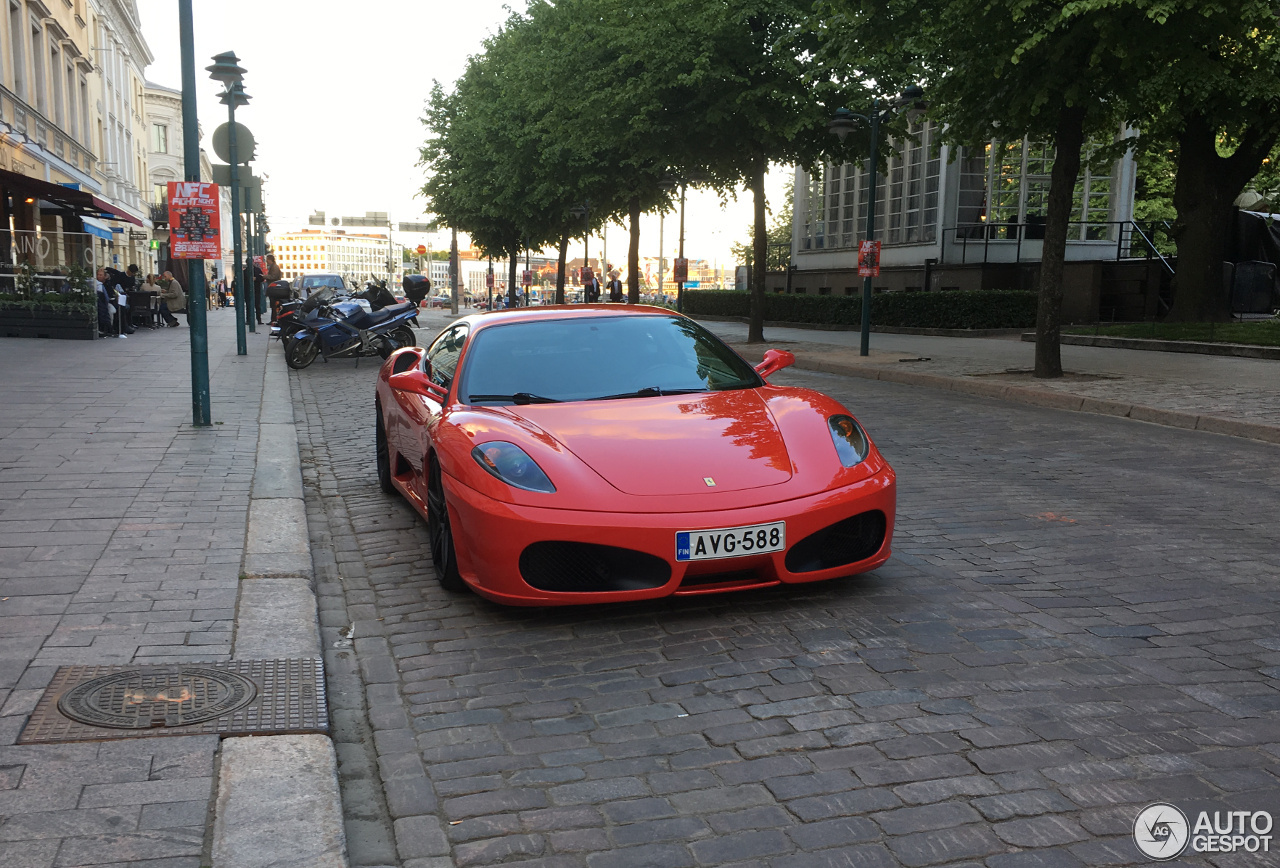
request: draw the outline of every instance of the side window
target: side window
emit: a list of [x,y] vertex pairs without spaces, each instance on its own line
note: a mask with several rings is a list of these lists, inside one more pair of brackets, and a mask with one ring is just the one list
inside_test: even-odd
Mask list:
[[450,386],[459,360],[469,332],[468,326],[458,325],[442,333],[430,346],[427,356],[431,364],[432,381],[445,388]]

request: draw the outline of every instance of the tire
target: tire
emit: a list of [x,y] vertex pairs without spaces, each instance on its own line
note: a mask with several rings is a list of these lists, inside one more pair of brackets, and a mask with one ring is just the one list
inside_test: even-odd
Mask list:
[[375,442],[375,454],[377,478],[380,489],[387,494],[396,494],[397,491],[392,484],[389,449],[380,405],[376,407]]
[[317,357],[319,349],[317,341],[313,338],[294,338],[286,344],[285,353],[286,364],[292,369],[303,369],[309,366]]
[[427,498],[428,512],[428,529],[430,540],[432,561],[440,584],[446,591],[460,591],[465,589],[466,585],[458,570],[454,542],[438,463],[432,461],[430,466]]
[[412,328],[406,326],[402,326],[391,332],[390,337],[397,343],[399,347],[416,346],[416,336]]

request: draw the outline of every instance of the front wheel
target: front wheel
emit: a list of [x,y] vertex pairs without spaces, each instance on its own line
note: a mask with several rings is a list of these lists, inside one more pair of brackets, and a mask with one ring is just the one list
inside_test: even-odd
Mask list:
[[467,587],[457,568],[456,552],[443,490],[441,473],[438,463],[432,461],[429,472],[427,500],[428,512],[428,531],[430,539],[432,561],[440,584],[446,591],[459,591]]
[[285,353],[286,364],[292,369],[303,369],[307,367],[314,361],[318,354],[319,348],[317,340],[313,338],[295,338],[287,343]]
[[375,444],[375,451],[376,469],[379,486],[385,494],[395,494],[396,490],[392,483],[389,450],[381,407],[376,405]]
[[401,326],[391,332],[390,337],[396,342],[399,347],[416,346],[416,336],[412,328],[405,326]]

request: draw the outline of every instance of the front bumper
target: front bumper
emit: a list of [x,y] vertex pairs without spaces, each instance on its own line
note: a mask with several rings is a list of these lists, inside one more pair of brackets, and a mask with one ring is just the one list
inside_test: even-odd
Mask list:
[[[896,490],[893,471],[886,465],[880,473],[846,487],[780,503],[721,510],[683,513],[625,513],[533,508],[496,501],[446,476],[444,482],[461,575],[478,594],[499,603],[522,606],[565,605],[643,600],[674,595],[694,595],[820,581],[872,570],[889,559],[895,514]],[[639,552],[667,563],[671,576],[661,585],[630,590],[552,591],[532,586],[521,573],[521,556],[530,545],[550,541],[591,544]],[[882,542],[871,556],[827,569],[793,572],[786,565],[788,551],[810,536],[845,519],[875,510],[882,512],[886,523]],[[676,561],[676,532],[709,528],[729,528],[786,521],[786,550],[716,560]]]

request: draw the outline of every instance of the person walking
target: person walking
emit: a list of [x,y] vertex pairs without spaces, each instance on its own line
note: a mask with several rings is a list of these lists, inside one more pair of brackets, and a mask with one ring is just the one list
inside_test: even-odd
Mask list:
[[619,273],[617,270],[610,272],[610,279],[607,285],[609,290],[609,301],[612,303],[621,303],[623,300],[623,291],[622,284],[619,278]]
[[166,316],[166,321],[170,327],[178,327],[179,321],[171,314],[179,312],[186,312],[187,298],[181,286],[170,271],[165,271],[160,283],[161,310],[162,316]]

